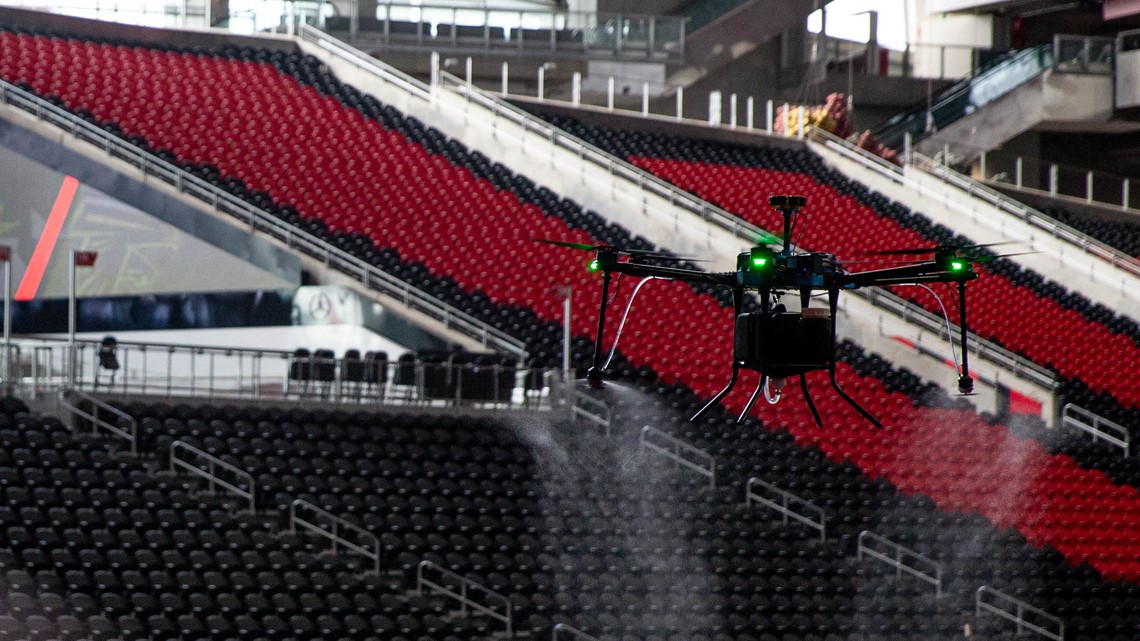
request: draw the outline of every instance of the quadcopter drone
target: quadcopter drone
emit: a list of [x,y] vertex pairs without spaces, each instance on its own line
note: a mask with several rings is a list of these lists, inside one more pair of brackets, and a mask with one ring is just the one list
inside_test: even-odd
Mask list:
[[[804,196],[783,195],[769,197],[769,204],[783,215],[782,248],[778,250],[761,243],[738,255],[735,272],[713,273],[659,262],[683,260],[666,253],[545,240],[540,242],[597,252],[590,269],[602,272],[601,301],[592,364],[587,373],[587,383],[594,388],[603,386],[602,342],[613,274],[708,284],[731,289],[735,319],[732,370],[728,384],[689,420],[696,421],[732,390],[742,368],[760,373],[760,382],[737,420],[743,421],[763,392],[769,403],[775,403],[787,378],[798,376],[802,391],[817,426],[824,425],[808,391],[806,373],[826,369],[835,392],[877,428],[883,425],[840,387],[836,379],[836,315],[840,291],[864,288],[933,283],[957,283],[960,322],[961,368],[957,384],[961,394],[972,394],[974,381],[969,372],[967,344],[966,283],[979,277],[972,265],[1000,257],[976,252],[987,245],[951,246],[899,249],[871,253],[879,255],[912,256],[890,266],[861,272],[849,272],[833,253],[792,251],[793,219],[807,203]],[[744,312],[745,292],[757,292],[760,304],[760,312]],[[799,295],[801,311],[790,311],[779,302],[782,295]],[[813,292],[826,292],[827,307],[810,307]]]

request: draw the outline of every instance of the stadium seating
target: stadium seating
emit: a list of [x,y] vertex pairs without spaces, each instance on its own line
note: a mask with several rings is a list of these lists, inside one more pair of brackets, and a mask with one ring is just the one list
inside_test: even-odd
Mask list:
[[[339,83],[311,59],[279,52],[232,50],[227,55],[181,52],[7,32],[0,34],[0,75],[42,94],[303,227],[524,338],[542,358],[554,358],[561,299],[550,294],[556,285],[594,292],[596,283],[583,267],[586,258],[570,250],[531,243],[533,237],[646,246],[628,233],[389,108]],[[924,495],[949,512],[977,512],[997,527],[1017,529],[1033,546],[1049,545],[1073,566],[1086,563],[1110,580],[1140,578],[1140,556],[1129,532],[1139,515],[1134,489],[1115,486],[1101,473],[1087,470],[962,408],[917,406],[908,392],[889,390],[886,379],[863,375],[848,362],[839,366],[839,380],[888,426],[875,433],[839,399],[822,395],[816,400],[830,427],[818,430],[798,394],[762,411],[766,429],[787,429],[801,447],[818,447],[833,462],[847,461],[872,478],[882,478],[906,493]],[[622,337],[620,369],[631,373],[650,366],[660,385],[678,384],[707,399],[725,383],[728,344],[706,338],[730,327],[725,301],[703,290],[675,283],[653,284],[635,306],[637,326]],[[820,206],[848,203],[847,213],[899,243],[915,232],[897,231],[846,196],[834,195],[808,177],[803,171],[781,177],[781,191],[803,190]],[[576,352],[584,353],[597,316],[593,301],[575,296]],[[1003,302],[1031,312],[1052,301],[993,277]],[[809,233],[842,235],[818,214],[809,213]],[[729,174],[723,183],[745,192],[754,174]],[[727,397],[726,407],[740,411],[747,390]],[[1108,381],[1118,398],[1129,383]],[[307,488],[305,477],[281,467],[299,479],[290,487]],[[631,287],[624,287],[617,300],[623,305]],[[982,288],[982,304],[996,304]]]

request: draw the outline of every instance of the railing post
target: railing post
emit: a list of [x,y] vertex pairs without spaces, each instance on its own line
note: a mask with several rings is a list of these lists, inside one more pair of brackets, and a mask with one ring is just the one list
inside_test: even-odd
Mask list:
[[904,142],[903,161],[905,165],[910,165],[913,161],[913,138],[911,132],[906,132],[904,135]]
[[[433,51],[430,56],[430,84],[434,86],[439,85],[440,81],[440,55],[438,51]],[[355,21],[356,17],[354,13],[351,20]]]
[[642,116],[649,116],[649,91],[650,87],[648,82],[643,82],[642,89]]
[[465,61],[465,80],[467,89],[469,94],[473,86],[473,61],[472,57],[468,56]]
[[582,80],[581,72],[575,71],[572,76],[572,104],[577,107],[581,105],[581,78]]
[[1023,183],[1023,158],[1019,155],[1015,160],[1015,185],[1017,188],[1021,188]]
[[615,88],[616,82],[614,76],[609,76],[607,82],[607,108],[610,112],[614,110],[615,96]]
[[797,139],[803,139],[806,131],[806,117],[807,113],[805,108],[802,104],[798,109],[798,116]]
[[1090,203],[1093,202],[1094,196],[1094,176],[1093,171],[1089,170],[1086,175],[1086,201]]
[[737,126],[737,93],[731,93],[729,101],[729,127],[735,129]]
[[988,179],[987,168],[987,154],[986,150],[982,150],[980,157],[980,177],[981,181],[985,181]]
[[1121,206],[1126,209],[1130,208],[1130,179],[1126,177],[1122,183],[1122,199]]
[[774,116],[774,104],[773,100],[769,99],[766,102],[766,131],[769,135],[773,132]]
[[676,95],[676,107],[675,111],[677,120],[681,120],[683,116],[684,88],[678,85]]
[[754,97],[750,96],[746,100],[746,128],[750,131],[754,129]]
[[719,126],[722,121],[722,95],[720,91],[710,91],[708,99],[708,124],[712,126]]
[[540,102],[544,101],[545,65],[538,66],[537,75],[537,98]]
[[1058,184],[1059,172],[1058,165],[1054,163],[1050,165],[1049,172],[1049,194],[1056,197],[1058,190]]
[[503,61],[501,68],[501,95],[505,97],[509,95],[509,62]]

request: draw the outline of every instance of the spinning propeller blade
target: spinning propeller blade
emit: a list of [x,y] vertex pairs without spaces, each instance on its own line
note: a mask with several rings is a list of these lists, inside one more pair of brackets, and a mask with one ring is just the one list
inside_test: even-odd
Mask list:
[[708,260],[681,256],[677,256],[663,252],[633,249],[625,249],[603,244],[593,245],[546,239],[534,238],[537,242],[584,251],[602,251],[607,250],[612,251],[619,255],[640,258],[675,261],[705,262]]
[[863,252],[868,255],[913,255],[934,254],[944,252],[956,252],[970,251],[989,247],[1012,244],[1017,241],[1002,241],[1002,242],[968,245],[940,245],[932,247],[912,248],[903,248]]

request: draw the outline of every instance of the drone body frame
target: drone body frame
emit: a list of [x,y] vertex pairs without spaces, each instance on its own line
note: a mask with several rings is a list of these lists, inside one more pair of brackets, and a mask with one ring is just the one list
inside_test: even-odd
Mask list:
[[[804,196],[772,196],[768,203],[784,217],[783,245],[778,251],[762,243],[738,255],[736,271],[716,273],[647,262],[665,256],[654,252],[626,251],[607,245],[587,248],[597,252],[592,268],[603,273],[597,333],[592,364],[587,373],[587,381],[591,387],[603,386],[602,347],[611,282],[614,273],[640,277],[651,277],[723,287],[732,292],[734,319],[733,357],[730,381],[689,420],[696,421],[732,391],[743,368],[761,374],[758,386],[737,420],[742,421],[750,412],[769,381],[797,377],[816,425],[824,425],[808,390],[806,373],[826,369],[835,392],[877,428],[883,425],[843,390],[836,381],[837,315],[839,295],[842,291],[873,287],[944,282],[957,284],[962,368],[957,382],[961,394],[973,392],[973,380],[969,373],[967,345],[966,283],[978,277],[971,264],[978,261],[962,254],[962,248],[943,246],[918,250],[895,250],[887,253],[933,254],[933,259],[859,272],[847,272],[833,253],[792,251],[792,218],[807,204]],[[780,295],[795,292],[801,300],[800,312],[789,312],[776,302]],[[755,292],[760,298],[760,312],[744,312],[745,292]],[[827,308],[809,307],[814,292],[826,293]]]

